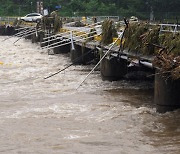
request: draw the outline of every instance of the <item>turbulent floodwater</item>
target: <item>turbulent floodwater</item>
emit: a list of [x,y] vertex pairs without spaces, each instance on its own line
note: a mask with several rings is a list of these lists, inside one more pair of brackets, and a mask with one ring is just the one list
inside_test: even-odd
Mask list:
[[11,154],[11,153],[26,154],[51,154],[58,153],[69,154],[73,153],[97,154],[101,153],[108,154],[180,154],[180,111],[163,114],[156,113],[153,101],[153,89],[151,91],[152,83],[144,82],[121,81],[115,82],[102,81],[100,75],[99,71],[95,71],[78,90],[75,90],[93,66],[73,66],[61,73],[51,78],[44,80],[43,78],[61,69],[66,65],[70,64],[70,59],[68,55],[48,55],[46,50],[41,50],[38,44],[33,44],[28,40],[21,40],[14,45],[13,42],[18,38],[12,38],[7,41],[1,42],[5,37],[0,37],[0,133],[0,153]]

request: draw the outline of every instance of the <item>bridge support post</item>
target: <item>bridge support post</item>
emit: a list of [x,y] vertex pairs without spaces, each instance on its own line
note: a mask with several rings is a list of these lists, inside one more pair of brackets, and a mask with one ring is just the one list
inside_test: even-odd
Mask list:
[[39,32],[32,34],[31,40],[32,38],[32,43],[35,43],[40,42],[40,32]]
[[6,29],[5,26],[0,26],[0,35],[5,35],[5,33]]
[[[53,48],[53,50],[54,54],[67,53],[70,51],[70,44],[62,45],[61,47],[61,44],[69,43],[67,42],[62,42],[63,41],[61,39],[57,39],[57,40],[52,43],[57,43],[59,44],[56,44],[56,46],[59,45],[59,47],[57,47]],[[59,43],[57,42],[61,42],[61,43]]]
[[7,26],[6,29],[6,35],[11,36],[15,34],[15,28],[12,26]]
[[11,36],[15,34],[15,28],[12,26],[8,26],[2,25],[4,26],[0,26],[0,35]]
[[102,79],[105,80],[114,81],[122,78],[127,72],[127,64],[128,64],[127,60],[117,58],[117,57],[110,56],[109,58],[108,56],[104,58],[100,64],[100,68]]
[[82,54],[81,51],[81,46],[79,45],[74,44],[74,46],[71,45],[70,54],[71,61],[74,62],[76,60],[75,64],[82,64],[82,58],[80,58]]
[[155,80],[155,84],[154,99],[155,103],[157,106],[157,112],[163,113],[168,111],[172,111],[176,109],[180,108],[180,80],[173,80],[170,78],[168,78],[168,79],[162,76],[163,75],[158,72],[160,71],[156,71]]
[[44,40],[45,36],[45,32],[42,32],[42,30],[39,34],[40,46],[43,47],[48,45],[48,43],[42,43]]
[[84,64],[84,65],[88,63],[94,59],[95,59],[95,56],[92,49],[86,47],[82,45],[83,46],[76,44],[74,44],[74,48],[71,47],[70,53],[71,61],[74,62],[76,63],[74,64]]
[[29,36],[25,36],[25,39],[31,40],[32,39],[32,35],[27,35]]

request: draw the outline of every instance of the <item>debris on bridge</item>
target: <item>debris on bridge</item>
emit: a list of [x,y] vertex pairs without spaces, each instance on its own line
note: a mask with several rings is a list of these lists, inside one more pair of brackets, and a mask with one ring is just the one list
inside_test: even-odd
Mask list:
[[117,31],[114,24],[112,20],[107,19],[106,21],[105,19],[102,25],[102,38],[101,43],[105,45],[109,44],[113,42],[113,37],[117,37],[118,36]]

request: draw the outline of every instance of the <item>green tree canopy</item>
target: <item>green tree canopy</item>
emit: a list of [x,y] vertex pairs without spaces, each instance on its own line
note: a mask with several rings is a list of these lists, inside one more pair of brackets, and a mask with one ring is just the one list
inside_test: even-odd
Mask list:
[[[129,17],[133,15],[143,19],[148,18],[149,18],[149,13],[153,11],[155,17],[159,17],[159,18],[180,16],[180,0],[43,0],[44,4],[44,7],[49,9],[51,11],[55,10],[55,6],[60,5],[63,7],[60,10],[60,15],[65,16],[75,16],[73,15],[81,16],[85,15],[84,16],[88,15],[92,16],[103,15],[108,15],[106,16],[115,15],[124,17]],[[0,16],[10,15],[13,16],[25,15],[25,14],[36,11],[36,1],[38,0],[1,0],[0,3]]]

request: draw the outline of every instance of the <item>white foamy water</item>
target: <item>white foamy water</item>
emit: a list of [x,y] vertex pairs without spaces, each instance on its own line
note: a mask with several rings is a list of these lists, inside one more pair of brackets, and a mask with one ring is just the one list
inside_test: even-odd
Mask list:
[[71,63],[68,54],[52,55],[48,55],[46,50],[41,50],[38,44],[33,44],[28,40],[21,40],[14,45],[13,42],[18,38],[12,38],[7,41],[1,42],[5,37],[0,37],[0,128],[1,132],[0,137],[0,153],[10,154],[19,153],[47,154],[62,153],[68,154],[74,153],[97,154],[101,153],[106,154],[164,154],[180,154],[180,116],[179,111],[163,114],[156,113],[153,101],[153,91],[148,88],[153,83],[143,82],[118,81],[114,82],[102,81],[100,75],[99,71],[94,72],[78,90],[76,89],[92,68],[94,66],[73,66],[61,73],[46,80],[43,78],[63,68]]

